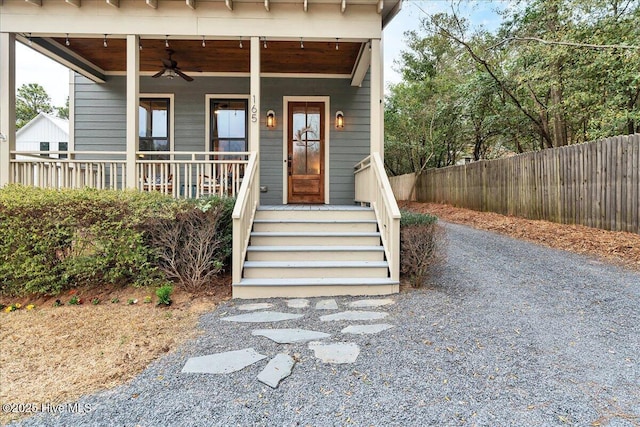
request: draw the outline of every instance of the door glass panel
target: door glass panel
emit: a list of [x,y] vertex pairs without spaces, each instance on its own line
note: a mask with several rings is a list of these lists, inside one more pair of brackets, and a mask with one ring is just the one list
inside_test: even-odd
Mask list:
[[320,112],[318,107],[296,106],[293,110],[293,138],[292,173],[295,175],[320,175]]

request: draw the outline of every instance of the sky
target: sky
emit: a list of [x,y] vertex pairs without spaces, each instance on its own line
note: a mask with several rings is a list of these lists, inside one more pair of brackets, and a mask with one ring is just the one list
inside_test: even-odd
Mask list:
[[[433,13],[450,11],[451,2],[447,0],[405,0],[401,11],[384,30],[384,59],[385,67],[384,74],[386,83],[398,83],[401,79],[395,62],[404,48],[404,31],[419,30],[421,19],[425,17],[425,13]],[[67,68],[47,58],[26,46],[17,42],[16,55],[16,88],[28,83],[39,83],[50,96],[54,106],[64,106],[69,92],[69,72]],[[473,26],[483,26],[489,30],[494,30],[499,25],[499,17],[495,10],[504,8],[508,0],[460,0],[460,13],[469,19]]]

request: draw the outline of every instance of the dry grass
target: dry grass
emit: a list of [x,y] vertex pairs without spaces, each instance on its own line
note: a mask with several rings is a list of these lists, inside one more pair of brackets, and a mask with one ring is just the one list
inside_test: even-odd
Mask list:
[[516,238],[530,241],[554,248],[595,256],[613,263],[636,270],[640,270],[640,235],[626,232],[615,232],[597,229],[579,225],[568,225],[539,220],[532,220],[502,215],[489,212],[480,212],[441,204],[410,202],[403,201],[399,203],[401,208],[414,211],[433,214],[446,221],[468,225],[475,228],[497,232]]
[[[85,394],[116,386],[127,381],[143,370],[154,359],[177,348],[181,343],[197,334],[196,326],[200,314],[214,308],[219,301],[230,298],[230,285],[215,287],[215,293],[208,295],[193,295],[176,291],[172,296],[174,302],[170,308],[155,307],[154,289],[123,289],[100,292],[79,292],[84,304],[53,307],[54,299],[1,301],[7,305],[13,302],[22,302],[23,308],[10,313],[0,312],[0,403],[48,403],[57,404],[76,399]],[[0,413],[0,422],[4,423],[17,418],[18,414]],[[143,302],[146,295],[152,295],[154,302],[147,304]],[[36,308],[27,312],[25,308],[28,303],[34,303]],[[70,300],[69,294],[57,297],[66,303]],[[95,306],[90,300],[97,297],[103,301]],[[137,304],[127,305],[129,298],[138,300]],[[119,298],[119,303],[110,302],[113,297]]]

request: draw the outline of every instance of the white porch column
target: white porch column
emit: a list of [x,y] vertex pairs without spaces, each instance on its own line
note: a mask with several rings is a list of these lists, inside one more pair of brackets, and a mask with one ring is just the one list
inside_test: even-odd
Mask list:
[[11,33],[0,33],[0,187],[10,183],[10,162],[12,155],[9,153],[15,149],[16,143],[16,128],[15,123],[16,119],[15,74],[15,34]]
[[260,86],[260,51],[261,47],[259,37],[253,36],[251,40],[250,73],[250,98],[249,107],[250,111],[249,138],[249,151],[254,151],[258,152],[260,147],[260,119],[262,113],[260,109],[260,99],[261,95]]
[[371,139],[371,153],[378,152],[384,161],[384,112],[383,91],[384,87],[382,53],[382,43],[380,39],[371,39],[371,56],[370,79],[370,109],[371,123],[370,127]]
[[136,153],[138,146],[139,106],[139,37],[136,35],[127,35],[127,63],[126,86],[126,188],[137,188],[136,164]]

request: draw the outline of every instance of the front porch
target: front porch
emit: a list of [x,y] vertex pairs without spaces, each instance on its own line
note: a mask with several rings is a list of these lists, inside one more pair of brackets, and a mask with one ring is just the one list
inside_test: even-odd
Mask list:
[[[382,27],[399,11],[401,0],[334,0],[248,1],[213,0],[199,3],[162,0],[155,2],[85,0],[71,3],[45,0],[36,2],[0,1],[0,186],[12,183],[54,188],[96,188],[161,192],[176,198],[196,198],[212,194],[237,198],[234,211],[233,268],[234,296],[249,298],[254,293],[239,290],[251,279],[265,278],[279,267],[251,264],[257,247],[261,237],[255,228],[265,214],[260,206],[303,203],[350,206],[365,204],[376,223],[374,231],[383,255],[374,275],[391,285],[384,292],[397,291],[399,214],[383,168],[383,128]],[[70,132],[67,151],[28,151],[15,146],[15,45],[19,41],[66,65],[74,72],[70,80]],[[364,283],[342,290],[312,283],[298,283],[297,296],[306,285],[315,285],[308,295],[370,292]],[[325,218],[306,218],[306,228],[338,225]],[[351,264],[349,274],[365,279],[369,264]],[[309,251],[316,262],[338,261],[322,258],[334,250]],[[347,241],[334,243],[335,252],[344,254],[355,246]],[[270,277],[281,280],[313,278],[306,273],[292,277]],[[347,287],[348,274],[333,278]],[[332,268],[314,266],[315,276]],[[284,226],[302,223],[298,220],[286,221]],[[279,231],[300,234],[304,230]],[[283,259],[272,262],[297,262]]]

